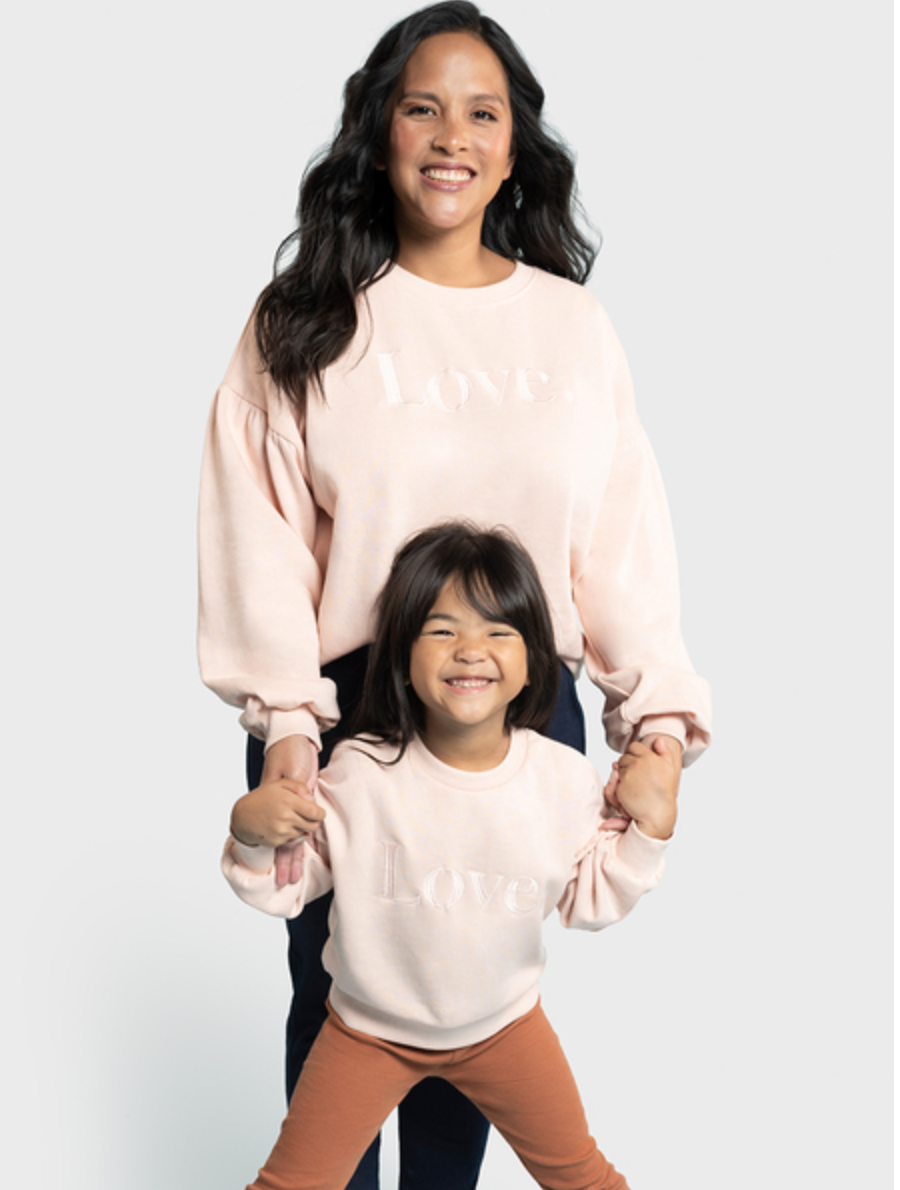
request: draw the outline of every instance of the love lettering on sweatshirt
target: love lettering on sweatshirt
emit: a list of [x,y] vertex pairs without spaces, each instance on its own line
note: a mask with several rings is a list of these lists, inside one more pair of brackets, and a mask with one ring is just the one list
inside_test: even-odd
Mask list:
[[533,877],[521,875],[510,876],[496,872],[488,872],[478,869],[440,866],[416,875],[400,844],[381,839],[384,856],[383,880],[380,898],[396,904],[411,906],[424,905],[439,910],[448,911],[467,903],[484,911],[495,908],[517,915],[525,915],[541,908],[540,885]]
[[429,405],[447,412],[457,412],[473,399],[485,399],[497,405],[514,400],[535,404],[544,404],[559,400],[572,402],[575,394],[569,389],[556,389],[549,375],[534,368],[493,369],[486,371],[451,367],[431,375],[422,387],[411,384],[405,379],[401,387],[395,357],[401,353],[396,352],[374,353],[378,361],[386,405],[420,407]]

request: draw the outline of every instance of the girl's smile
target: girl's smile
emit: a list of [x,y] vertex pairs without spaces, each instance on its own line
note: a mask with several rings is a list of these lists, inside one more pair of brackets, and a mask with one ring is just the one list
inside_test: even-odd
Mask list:
[[481,768],[501,762],[507,751],[506,710],[528,682],[527,648],[521,634],[507,623],[490,620],[460,598],[452,579],[446,582],[411,649],[409,679],[425,710],[425,739],[431,751],[447,762],[463,768],[476,761]]

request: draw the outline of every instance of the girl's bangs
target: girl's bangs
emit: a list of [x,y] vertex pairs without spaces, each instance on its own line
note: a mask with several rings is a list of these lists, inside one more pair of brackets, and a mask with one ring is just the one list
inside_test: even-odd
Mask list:
[[454,585],[462,600],[487,620],[506,623],[518,628],[516,621],[521,619],[521,600],[510,601],[510,605],[504,606],[502,599],[503,591],[499,597],[494,586],[481,568],[458,572],[453,577]]

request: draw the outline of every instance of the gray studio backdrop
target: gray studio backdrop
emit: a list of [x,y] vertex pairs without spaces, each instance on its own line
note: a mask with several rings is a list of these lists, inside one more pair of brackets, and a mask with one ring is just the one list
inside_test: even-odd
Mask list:
[[[882,1187],[889,1167],[889,965],[888,448],[890,360],[890,6],[886,3],[563,0],[547,5],[495,0],[487,8],[521,44],[547,89],[549,117],[577,149],[583,202],[606,239],[591,286],[609,310],[631,361],[641,412],[666,477],[679,546],[687,644],[716,693],[716,746],[684,779],[681,822],[664,883],[625,924],[597,937],[550,928],[545,1003],[572,1058],[598,1139],[637,1190]],[[5,19],[3,251],[4,511],[4,912],[2,1181],[43,1190],[217,1190],[245,1185],[266,1155],[281,1117],[281,1041],[287,989],[283,926],[238,904],[217,872],[229,807],[242,788],[242,738],[234,714],[200,686],[194,661],[196,486],[206,409],[291,216],[302,164],[333,129],[342,84],[387,25],[410,9],[396,2],[106,3],[23,5]],[[492,1142],[482,1185],[511,1190],[531,1183],[498,1139]],[[595,701],[587,691],[595,764],[608,767]],[[385,1187],[395,1185],[389,1143]]]

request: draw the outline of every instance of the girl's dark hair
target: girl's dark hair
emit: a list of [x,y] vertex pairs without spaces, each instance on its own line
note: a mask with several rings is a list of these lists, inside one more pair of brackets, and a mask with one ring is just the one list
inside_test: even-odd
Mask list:
[[520,633],[526,646],[529,682],[507,708],[506,727],[541,730],[548,725],[556,701],[559,664],[548,603],[530,555],[505,530],[483,530],[467,522],[453,521],[420,532],[399,550],[376,604],[376,633],[370,650],[363,692],[348,727],[351,734],[365,734],[399,747],[398,760],[415,735],[425,731],[424,707],[408,680],[412,647],[443,587],[452,579],[461,598],[485,618],[510,625]]
[[393,196],[385,174],[374,165],[385,152],[385,114],[408,58],[423,40],[445,32],[468,32],[481,39],[498,56],[507,76],[512,113],[514,168],[485,212],[482,242],[494,252],[583,284],[588,278],[598,250],[577,226],[582,213],[576,198],[574,160],[569,148],[542,123],[544,92],[515,43],[501,26],[465,0],[451,0],[419,10],[385,32],[361,68],[346,81],[341,125],[332,143],[311,161],[301,181],[296,228],[282,243],[276,255],[274,278],[261,295],[256,308],[256,340],[267,370],[302,413],[311,384],[321,389],[324,370],[347,349],[358,327],[357,298],[391,265],[398,247],[393,214]]

